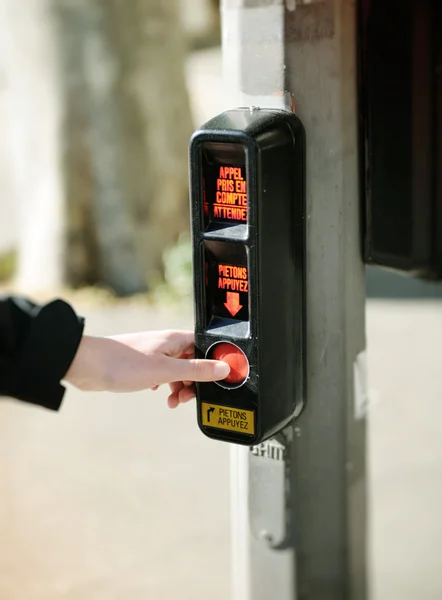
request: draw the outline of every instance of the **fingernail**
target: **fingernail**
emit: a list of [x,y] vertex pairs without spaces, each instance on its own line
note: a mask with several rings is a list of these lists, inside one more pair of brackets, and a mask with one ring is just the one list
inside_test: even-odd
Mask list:
[[220,379],[223,379],[229,375],[230,371],[230,367],[227,363],[220,361],[214,365],[214,376]]

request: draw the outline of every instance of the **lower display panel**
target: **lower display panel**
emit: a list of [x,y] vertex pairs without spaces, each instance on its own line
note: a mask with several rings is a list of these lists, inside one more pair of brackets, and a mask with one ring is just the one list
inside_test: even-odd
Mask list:
[[207,326],[215,318],[232,319],[238,321],[249,321],[249,270],[247,248],[242,244],[234,244],[222,242],[204,242],[204,254],[206,278],[206,288],[205,292],[207,316]]

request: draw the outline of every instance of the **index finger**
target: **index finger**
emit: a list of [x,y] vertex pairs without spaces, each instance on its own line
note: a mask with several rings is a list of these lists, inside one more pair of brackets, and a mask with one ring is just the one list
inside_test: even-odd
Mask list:
[[230,366],[226,363],[221,361],[200,359],[179,359],[166,357],[160,368],[162,372],[158,372],[159,377],[165,384],[172,381],[193,382],[197,381],[202,382],[218,381],[226,378],[230,372]]

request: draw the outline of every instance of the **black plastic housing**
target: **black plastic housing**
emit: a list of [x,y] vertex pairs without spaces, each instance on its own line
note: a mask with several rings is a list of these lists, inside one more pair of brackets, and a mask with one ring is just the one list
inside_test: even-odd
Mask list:
[[362,196],[365,203],[363,233],[365,262],[402,271],[419,278],[436,280],[442,278],[442,93],[441,88],[442,66],[442,3],[438,0],[360,0],[360,52],[359,101],[362,178]]
[[[226,389],[215,383],[196,383],[198,422],[204,434],[215,439],[247,445],[253,445],[271,437],[301,412],[304,402],[305,246],[305,136],[301,121],[291,113],[275,110],[241,108],[228,111],[211,120],[193,134],[190,144],[190,187],[193,248],[196,356],[206,357],[208,349],[216,342],[231,342],[240,348],[249,360],[250,372],[247,381],[237,389]],[[247,182],[247,222],[209,220],[206,190],[210,159],[241,166]],[[218,304],[214,307],[209,297],[210,286],[205,263],[208,255],[228,264],[245,265],[248,270],[248,311],[242,310],[235,317],[219,316],[222,309]],[[202,402],[254,412],[254,435],[236,431],[228,431],[206,426],[202,424]]]

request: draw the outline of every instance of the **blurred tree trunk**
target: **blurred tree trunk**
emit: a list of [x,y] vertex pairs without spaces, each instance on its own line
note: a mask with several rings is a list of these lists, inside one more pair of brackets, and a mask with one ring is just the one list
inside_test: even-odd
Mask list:
[[185,67],[187,51],[183,27],[179,17],[178,5],[175,0],[113,0],[108,6],[109,25],[110,33],[119,47],[121,62],[119,77],[125,125],[126,152],[125,175],[136,228],[137,248],[149,281],[154,281],[163,274],[162,258],[165,249],[175,242],[181,232],[189,228],[188,175],[188,143],[192,130],[192,121],[185,77]]
[[64,142],[64,157],[63,164],[67,198],[68,234],[67,273],[70,283],[77,285],[99,281],[111,287],[121,296],[143,291],[147,286],[135,246],[135,231],[128,200],[129,193],[124,176],[125,150],[125,136],[118,77],[121,61],[117,47],[109,37],[106,25],[106,8],[102,2],[93,0],[56,0],[55,5],[59,28],[59,51],[65,110],[63,138]]
[[99,249],[93,213],[95,190],[94,170],[91,153],[88,101],[88,90],[84,67],[84,33],[88,26],[87,19],[83,6],[66,1],[55,2],[54,13],[56,17],[59,64],[60,85],[64,108],[62,126],[62,156],[61,165],[64,181],[66,201],[66,242],[67,250],[65,264],[66,280],[74,287],[96,283],[100,280]]
[[[191,128],[191,118],[184,74],[186,48],[176,4],[159,0],[77,0],[57,0],[62,48],[66,110],[65,129],[66,150],[64,164],[68,192],[70,279],[75,282],[96,277],[109,284],[120,294],[135,293],[162,276],[162,253],[188,225],[187,172],[187,146]],[[95,247],[100,258],[95,260]]]

